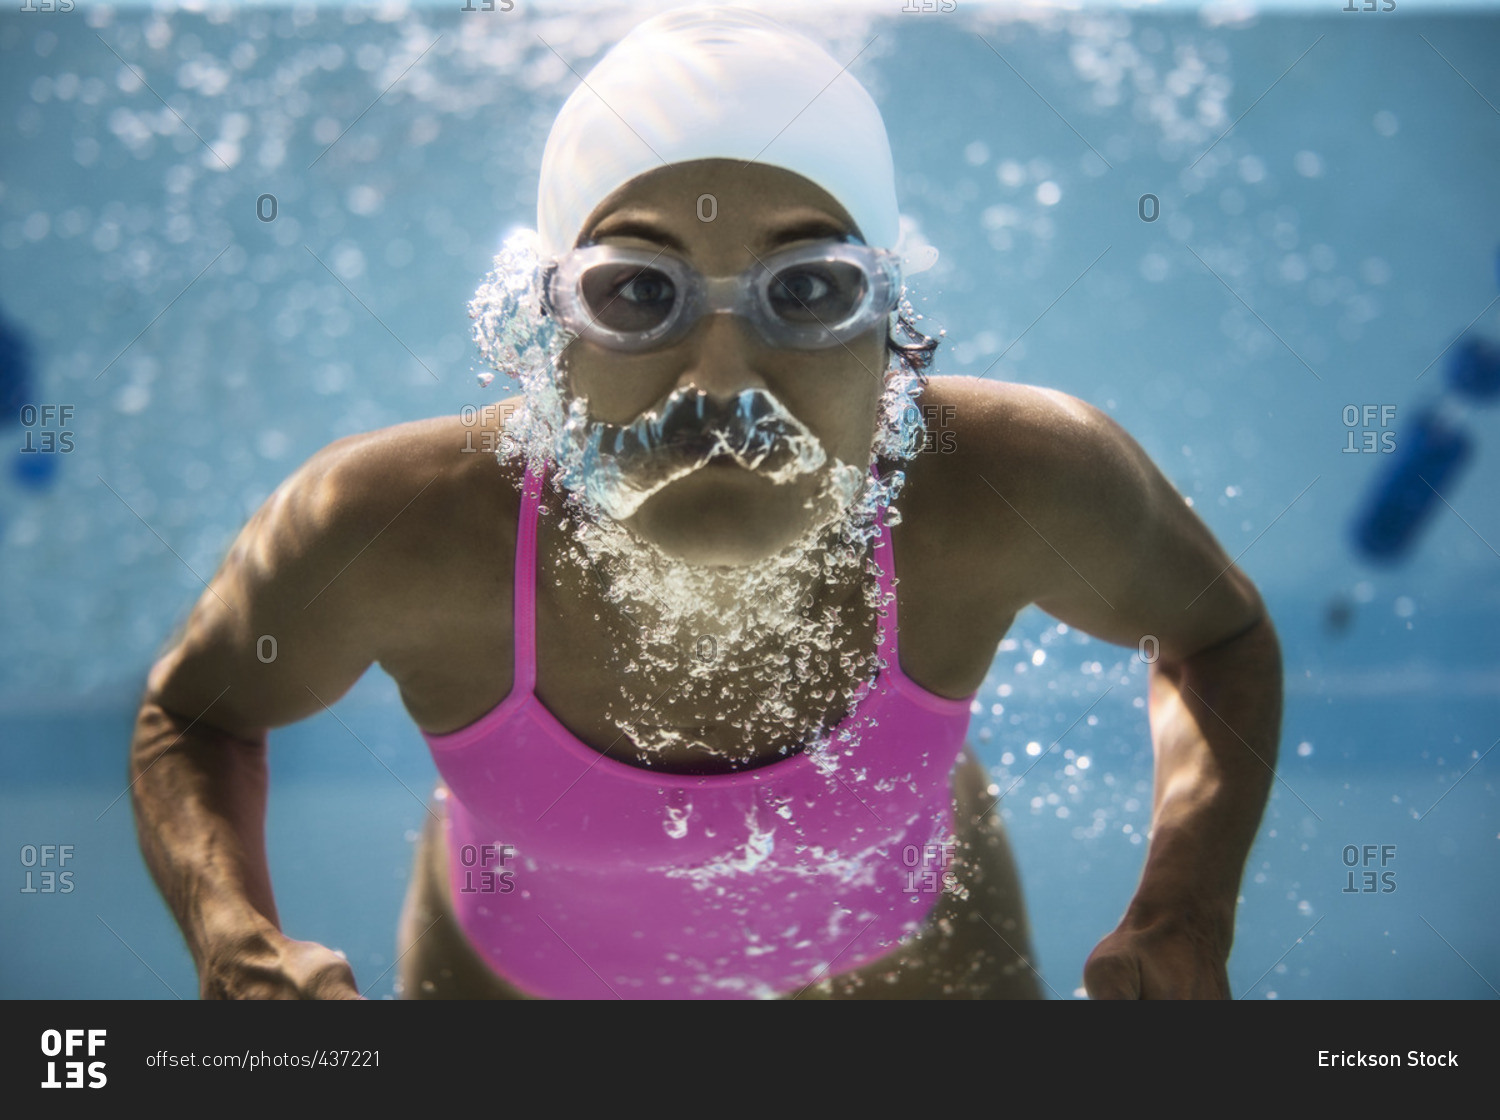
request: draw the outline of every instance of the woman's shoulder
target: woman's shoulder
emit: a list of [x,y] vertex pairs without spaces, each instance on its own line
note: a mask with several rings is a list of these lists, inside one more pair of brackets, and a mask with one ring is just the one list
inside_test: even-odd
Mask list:
[[415,420],[339,438],[318,451],[281,485],[285,497],[303,508],[330,534],[368,540],[378,535],[429,543],[464,525],[505,526],[512,530],[519,510],[524,460],[499,456],[501,427],[508,412],[521,403],[518,397],[481,408],[466,408],[458,413]]
[[1013,483],[1049,487],[1073,476],[1087,477],[1108,465],[1121,463],[1121,450],[1131,444],[1127,435],[1104,411],[1074,395],[1041,386],[974,377],[932,377],[917,401],[927,430],[923,459],[928,472],[942,479],[945,487],[972,494],[993,487],[996,474]]
[[932,418],[980,434],[1003,425],[1017,431],[1054,431],[1060,426],[1087,422],[1102,414],[1096,407],[1073,395],[1047,387],[983,377],[951,375],[930,377],[918,400],[925,420]]
[[932,377],[918,400],[927,434],[921,451],[903,467],[907,482],[903,495],[903,513],[945,539],[953,549],[976,547],[986,556],[1002,543],[1049,537],[1060,521],[1099,516],[1100,502],[1108,504],[1140,481],[1141,468],[1130,437],[1101,410],[1070,394],[1038,386],[980,378]]

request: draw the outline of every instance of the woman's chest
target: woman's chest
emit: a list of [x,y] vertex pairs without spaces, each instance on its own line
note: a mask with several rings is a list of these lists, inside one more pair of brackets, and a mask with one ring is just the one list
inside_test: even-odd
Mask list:
[[951,699],[970,695],[981,683],[1010,617],[997,619],[990,589],[956,580],[952,557],[924,547],[908,522],[889,536],[896,578],[882,580],[876,566],[867,563],[863,581],[812,596],[795,618],[764,619],[753,610],[701,610],[672,621],[649,594],[638,601],[612,602],[598,577],[541,549],[533,578],[516,603],[514,579],[486,575],[479,587],[451,581],[440,600],[429,605],[399,657],[386,662],[416,723],[428,733],[449,733],[480,719],[526,681],[540,702],[581,744],[626,762],[688,772],[709,772],[772,761],[846,721],[862,687],[879,672],[879,637],[885,627],[895,628],[885,659],[920,688]]

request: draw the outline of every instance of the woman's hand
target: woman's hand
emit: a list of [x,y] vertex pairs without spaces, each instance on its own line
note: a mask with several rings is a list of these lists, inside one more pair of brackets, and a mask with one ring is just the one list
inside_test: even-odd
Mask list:
[[273,928],[228,938],[218,943],[200,966],[200,996],[204,999],[361,999],[350,964],[342,955],[316,942],[292,940]]
[[1128,916],[1118,927],[1098,944],[1085,963],[1083,977],[1088,996],[1093,999],[1232,999],[1227,974],[1228,944],[1214,928],[1206,928],[1186,915],[1165,917],[1146,925],[1138,925]]

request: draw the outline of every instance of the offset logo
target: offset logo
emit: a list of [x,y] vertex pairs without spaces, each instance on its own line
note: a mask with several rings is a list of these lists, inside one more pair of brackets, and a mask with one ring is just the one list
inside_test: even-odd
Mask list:
[[[1396,872],[1386,867],[1395,860],[1397,848],[1395,844],[1369,844],[1358,846],[1350,844],[1344,847],[1341,854],[1343,865],[1349,869],[1346,874],[1347,882],[1341,893],[1373,893],[1388,894],[1397,891]],[[1377,857],[1380,870],[1376,871]]]
[[20,893],[36,894],[71,893],[75,888],[72,870],[61,870],[73,857],[74,845],[40,845],[26,844],[20,848],[20,861],[24,869],[24,885],[20,887]]
[[902,887],[903,893],[959,893],[958,875],[948,869],[954,860],[956,844],[951,840],[939,843],[927,843],[920,847],[909,844],[903,848],[901,859],[906,871],[906,884]]
[[463,867],[464,885],[460,887],[460,893],[509,894],[515,889],[514,871],[505,868],[515,855],[514,847],[508,844],[492,844],[488,845],[464,845],[460,851],[460,861]]
[[[44,1088],[103,1088],[107,1083],[104,1060],[85,1063],[84,1057],[95,1058],[105,1045],[106,1029],[69,1029],[62,1031],[49,1029],[42,1032],[40,1041],[42,1054],[46,1058],[47,1076],[40,1086]],[[59,1066],[65,1080],[58,1080]],[[59,1057],[70,1060],[57,1061]]]

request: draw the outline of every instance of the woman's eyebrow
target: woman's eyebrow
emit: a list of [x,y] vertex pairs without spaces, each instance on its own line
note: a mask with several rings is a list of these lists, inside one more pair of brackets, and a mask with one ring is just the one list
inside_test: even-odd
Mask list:
[[636,217],[623,217],[619,220],[605,219],[591,232],[586,240],[590,242],[609,237],[632,237],[661,244],[681,254],[686,254],[686,247],[677,237],[648,219]]
[[[843,223],[830,216],[814,215],[801,215],[788,224],[765,232],[757,239],[762,252],[782,245],[805,240],[843,239],[853,232]],[[663,245],[680,254],[687,254],[687,248],[680,239],[650,218],[626,214],[618,217],[606,217],[591,231],[586,240],[590,242],[612,237],[631,237]]]
[[762,245],[767,249],[802,240],[816,240],[832,238],[845,239],[852,231],[832,217],[816,216],[808,216],[797,220],[791,224],[772,231],[763,236]]

